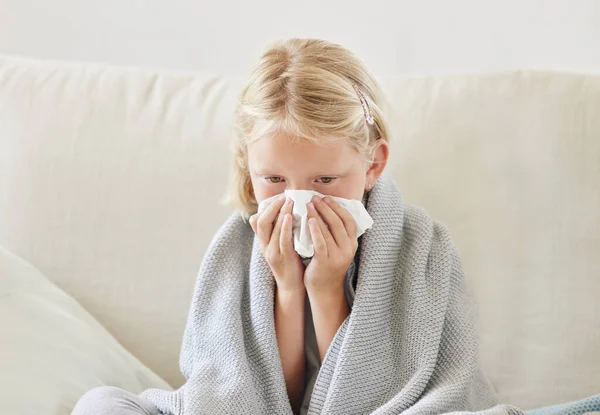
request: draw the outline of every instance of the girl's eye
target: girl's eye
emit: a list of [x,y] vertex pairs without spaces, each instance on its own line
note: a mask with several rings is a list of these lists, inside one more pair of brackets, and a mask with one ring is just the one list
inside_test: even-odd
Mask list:
[[325,184],[328,184],[332,182],[335,178],[333,177],[323,177],[319,179],[322,181],[321,182]]
[[281,177],[278,177],[275,176],[271,177],[267,177],[266,179],[272,183],[278,183],[282,181]]

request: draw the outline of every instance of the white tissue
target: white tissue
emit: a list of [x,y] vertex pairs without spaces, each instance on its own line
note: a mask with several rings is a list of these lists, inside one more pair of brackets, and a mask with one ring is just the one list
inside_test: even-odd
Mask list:
[[[285,190],[285,195],[294,201],[292,214],[293,220],[292,229],[293,227],[294,248],[302,258],[308,258],[314,256],[314,249],[308,225],[307,205],[314,195],[321,197],[325,196],[319,192],[308,190]],[[334,200],[349,211],[355,220],[357,231],[357,238],[363,234],[374,222],[361,201],[329,196]],[[265,208],[274,202],[280,195],[277,195],[261,202],[258,207],[258,213],[262,212]]]

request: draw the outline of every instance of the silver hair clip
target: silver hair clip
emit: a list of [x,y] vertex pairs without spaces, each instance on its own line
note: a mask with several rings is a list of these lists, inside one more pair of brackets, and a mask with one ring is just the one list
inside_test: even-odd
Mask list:
[[373,125],[375,121],[372,115],[368,104],[366,99],[362,93],[357,85],[353,84],[353,86],[358,96],[360,101],[363,108],[364,114],[366,121],[369,125]]

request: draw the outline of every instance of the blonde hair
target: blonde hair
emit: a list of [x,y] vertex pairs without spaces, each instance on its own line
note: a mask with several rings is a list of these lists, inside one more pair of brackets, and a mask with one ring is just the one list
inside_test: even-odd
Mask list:
[[[315,142],[343,138],[361,154],[367,163],[372,163],[377,140],[389,141],[388,128],[383,116],[383,97],[375,79],[370,75],[362,62],[349,50],[339,45],[316,39],[291,39],[276,42],[268,47],[259,60],[242,91],[236,113],[235,140],[233,147],[234,161],[227,203],[240,211],[245,218],[255,213],[257,207],[247,162],[247,147],[253,141],[282,132],[294,137]],[[372,117],[371,124],[365,120],[369,110]],[[360,102],[363,97],[367,104]]]

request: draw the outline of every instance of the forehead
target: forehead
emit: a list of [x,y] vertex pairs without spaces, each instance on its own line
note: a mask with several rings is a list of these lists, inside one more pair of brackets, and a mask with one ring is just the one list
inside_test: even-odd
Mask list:
[[281,134],[270,137],[266,137],[255,141],[248,146],[248,163],[252,170],[295,168],[304,167],[304,169],[339,169],[346,168],[360,160],[358,153],[345,139],[333,139],[317,143],[304,139],[297,139]]

